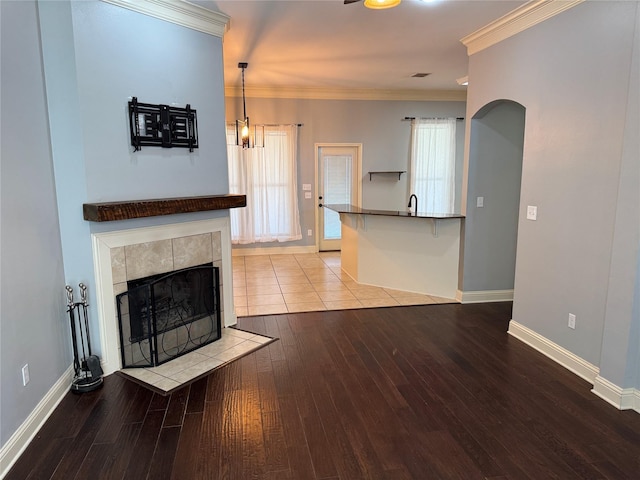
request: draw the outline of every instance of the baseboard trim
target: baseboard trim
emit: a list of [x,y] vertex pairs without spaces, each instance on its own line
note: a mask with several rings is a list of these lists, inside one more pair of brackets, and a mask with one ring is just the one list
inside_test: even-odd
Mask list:
[[596,378],[599,373],[599,368],[548,339],[513,320],[510,320],[508,333],[514,337],[530,346],[590,383],[594,385]]
[[46,394],[31,413],[3,446],[0,450],[0,479],[4,477],[23,452],[64,397],[69,391],[73,378],[74,371],[72,366],[69,367]]
[[508,290],[499,290],[477,291],[465,291],[457,290],[455,299],[464,304],[471,303],[483,303],[494,302],[513,301],[513,295],[514,289]]
[[243,248],[232,248],[232,256],[239,256],[237,257],[246,256],[266,255],[289,254],[297,254],[318,253],[318,248],[314,245],[309,246],[288,246]]
[[599,397],[620,410],[633,410],[640,414],[640,390],[633,388],[626,388],[624,389],[604,378],[598,375],[595,380],[592,392]]

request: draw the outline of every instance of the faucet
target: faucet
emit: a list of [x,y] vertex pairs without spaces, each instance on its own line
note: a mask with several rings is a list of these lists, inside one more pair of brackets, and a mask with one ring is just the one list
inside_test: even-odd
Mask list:
[[411,194],[408,205],[409,210],[411,208],[413,199],[415,199],[415,210],[414,212],[417,216],[418,210],[418,200],[416,195],[415,194]]

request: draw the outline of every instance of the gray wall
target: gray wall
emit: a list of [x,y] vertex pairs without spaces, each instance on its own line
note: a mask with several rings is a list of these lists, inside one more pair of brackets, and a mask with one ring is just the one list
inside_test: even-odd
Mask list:
[[[103,201],[227,193],[228,185],[223,108],[222,39],[101,2],[71,2],[78,83],[78,95],[84,127],[83,134],[85,154],[87,194],[89,201]],[[127,98],[136,95],[141,102],[170,104],[183,107],[188,103],[197,110],[200,147],[192,153],[183,148],[144,147],[135,154],[129,144],[129,126],[127,118]]]
[[[525,116],[524,108],[516,103],[499,101],[483,108],[471,121],[469,156],[466,218],[463,225],[463,254],[461,258],[461,274],[459,278],[459,287],[463,292],[513,289],[514,283],[516,252]],[[477,197],[484,197],[484,207],[477,208]]]
[[636,12],[636,25],[626,113],[626,123],[622,148],[622,157],[618,189],[617,206],[611,256],[610,278],[606,306],[600,374],[617,385],[625,387],[640,387],[640,259],[639,251],[640,241],[640,66],[640,5]]
[[[223,110],[222,39],[102,2],[58,2],[42,1],[40,5],[40,18],[53,152],[66,279],[71,286],[83,282],[89,286],[90,303],[95,297],[93,264],[90,233],[216,217],[227,213],[214,212],[99,224],[83,221],[82,203],[228,193],[228,181]],[[127,102],[134,95],[140,102],[172,104],[183,107],[188,103],[197,110],[200,147],[190,154],[189,149],[148,147],[134,153],[130,144]],[[92,337],[97,337],[97,312],[91,308]],[[94,338],[99,353],[100,342]]]
[[[4,2],[0,3],[1,29],[1,159],[1,242],[0,375],[0,444],[4,445],[10,437],[70,365],[71,355],[65,308],[63,263],[53,174],[48,121],[36,6],[34,2]],[[22,384],[21,369],[28,362],[31,380],[25,388]]]
[[[98,224],[83,221],[82,204],[88,202],[228,193],[228,181],[224,124],[224,96],[221,39],[98,1],[84,1],[2,2],[2,10],[2,230],[1,407],[1,440],[4,445],[71,363],[70,333],[65,314],[64,284],[88,284],[93,345],[99,351],[100,341],[98,332],[90,233],[218,217],[227,212],[207,212]],[[142,152],[132,153],[128,134],[127,99],[136,95],[141,102],[184,105],[189,102],[198,114],[200,148],[191,154],[185,149],[143,148]],[[23,389],[19,369],[28,361],[31,371],[31,383]]]
[[[611,325],[605,321],[608,290],[618,287],[621,278],[637,284],[637,269],[627,277],[610,262],[613,254],[618,253],[633,265],[637,265],[638,227],[637,176],[633,187],[620,176],[628,163],[636,173],[639,159],[637,110],[638,70],[631,77],[634,42],[634,29],[638,28],[638,2],[586,2],[470,57],[467,116],[472,116],[486,104],[499,99],[513,100],[526,107],[526,117],[513,315],[515,320],[595,365],[605,365],[619,347],[627,351],[628,342],[617,338],[603,348],[603,331]],[[622,324],[637,324],[638,318],[629,318],[635,294],[629,291],[617,291]],[[538,221],[526,220],[526,205],[538,205]],[[627,209],[636,212],[634,220],[617,223],[616,216]],[[615,248],[613,238],[619,235],[634,247]],[[577,315],[576,330],[567,328],[568,313]],[[635,109],[631,119],[626,112]]]
[[[233,248],[302,245],[315,245],[315,236],[307,238],[306,233],[309,228],[315,232],[315,220],[317,197],[314,190],[311,200],[305,200],[302,190],[302,183],[310,183],[315,190],[315,143],[361,143],[363,147],[362,181],[363,195],[363,206],[367,208],[393,210],[407,209],[408,196],[408,174],[403,174],[399,182],[396,177],[376,176],[370,181],[367,171],[407,171],[409,166],[411,122],[401,120],[405,117],[464,117],[465,102],[388,101],[281,99],[247,98],[247,112],[252,124],[295,123],[305,124],[299,130],[299,166],[298,170],[299,206],[303,239],[294,242],[240,246]],[[460,120],[457,124],[457,193],[456,210],[460,211],[460,196],[464,155],[464,136],[465,122]],[[242,99],[237,97],[227,97],[226,118],[230,123],[242,118]]]

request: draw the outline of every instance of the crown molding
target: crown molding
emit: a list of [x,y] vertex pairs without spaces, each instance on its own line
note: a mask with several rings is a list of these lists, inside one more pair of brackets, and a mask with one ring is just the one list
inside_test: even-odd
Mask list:
[[183,0],[101,0],[104,2],[118,6],[146,15],[179,25],[214,36],[222,38],[228,28],[230,17],[219,12],[215,12]]
[[[466,89],[462,90],[406,90],[372,89],[323,88],[309,87],[261,87],[257,86],[245,87],[245,96],[252,98],[273,98],[339,100],[380,100],[403,101],[466,101],[467,93]],[[225,90],[225,97],[242,97],[242,87],[227,86]]]
[[527,3],[503,16],[484,27],[466,36],[460,40],[467,48],[467,52],[469,56],[479,52],[508,38],[550,18],[583,2],[585,0],[533,0]]

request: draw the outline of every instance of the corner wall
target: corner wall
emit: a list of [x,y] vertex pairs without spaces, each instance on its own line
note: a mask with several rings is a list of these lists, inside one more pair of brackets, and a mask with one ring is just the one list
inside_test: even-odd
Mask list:
[[[638,2],[584,2],[550,19],[470,57],[469,74],[468,117],[490,101],[507,98],[522,104],[527,110],[513,314],[513,320],[590,363],[603,368],[607,357],[628,344],[616,337],[611,343],[603,343],[603,331],[608,327],[607,296],[620,291],[618,308],[626,324],[638,321],[629,317],[635,296],[616,289],[625,274],[612,267],[612,257],[619,249],[613,244],[616,236],[633,239],[638,227],[638,217],[616,224],[617,213],[638,207],[630,185],[619,192],[628,164],[636,171],[640,156],[637,143],[625,139],[628,131],[637,140],[638,123],[627,115],[628,109],[638,108],[631,91],[637,90],[637,80],[633,83],[634,32],[638,27]],[[538,221],[526,220],[525,210],[528,204],[538,206]],[[620,251],[625,262],[637,263],[629,248]],[[577,316],[575,331],[566,327],[569,312]]]
[[[640,300],[640,121],[640,4],[636,12],[636,23],[633,54],[629,80],[628,99],[625,113],[626,121],[622,150],[621,171],[619,180],[609,279],[603,336],[603,344],[600,362],[600,376],[623,388],[633,387],[640,389]],[[637,407],[640,412],[640,394]]]
[[[228,183],[224,123],[224,96],[221,39],[102,2],[44,1],[0,2],[1,27],[2,163],[1,183],[2,249],[0,343],[0,476],[68,389],[72,354],[64,288],[66,283],[76,286],[81,281],[89,286],[92,346],[100,346],[95,309],[95,286],[90,233],[221,217],[228,212],[207,212],[91,225],[82,218],[82,203],[91,202],[228,193]],[[147,147],[134,155],[129,144],[127,101],[133,94],[146,102],[184,105],[189,102],[198,112],[201,147],[191,155],[186,149],[158,149]],[[31,382],[23,388],[20,369],[29,362]]]
[[[1,232],[0,383],[0,446],[5,447],[8,441],[56,382],[61,378],[71,363],[71,345],[65,308],[63,261],[52,162],[48,118],[36,2],[0,2],[1,32],[1,189]],[[29,364],[30,381],[25,387],[22,383],[21,368]],[[3,461],[0,467],[0,476],[6,466]]]

